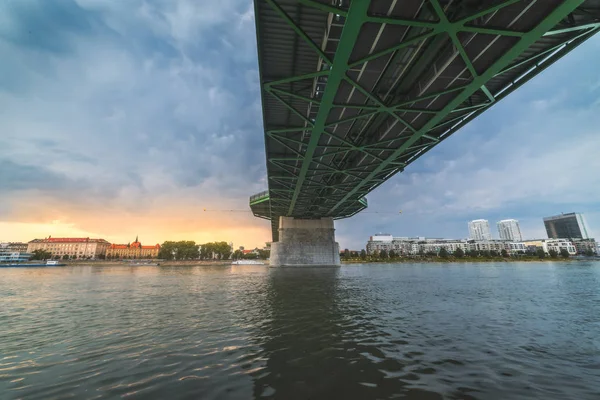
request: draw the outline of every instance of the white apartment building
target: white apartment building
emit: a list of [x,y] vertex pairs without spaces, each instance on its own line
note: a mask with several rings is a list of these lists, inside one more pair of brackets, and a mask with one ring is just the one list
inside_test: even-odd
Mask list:
[[572,240],[571,240],[573,244],[576,248],[578,254],[585,254],[586,251],[590,250],[596,254],[600,254],[598,251],[598,243],[592,238],[588,239],[584,239],[572,238]]
[[394,237],[388,234],[378,234],[370,237],[365,249],[369,255],[376,254],[383,250],[389,253],[391,249],[398,255],[417,255],[421,253],[438,253],[444,247],[451,255],[459,248],[465,251],[495,251],[500,254],[504,250],[511,254],[516,254],[527,250],[526,244],[521,242],[516,242],[496,240],[464,240],[417,237],[413,238],[405,237]]
[[384,249],[388,254],[391,249],[398,255],[416,255],[420,253],[425,253],[434,252],[438,253],[441,248],[445,248],[450,254],[460,248],[465,252],[468,248],[467,241],[463,240],[457,240],[436,238],[414,237],[394,237],[388,234],[379,234],[370,237],[366,247],[367,254],[376,254]]
[[482,241],[469,241],[469,245],[468,250],[473,251],[495,251],[500,254],[504,250],[511,254],[515,254],[519,252],[524,252],[527,250],[527,246],[521,242],[514,242],[498,240],[486,240]]
[[497,222],[497,226],[500,240],[514,241],[518,242],[522,241],[522,236],[518,220],[512,219],[502,220]]
[[488,221],[483,219],[479,219],[477,220],[473,220],[468,223],[469,231],[469,236],[471,240],[491,240],[492,238],[490,230]]
[[564,239],[540,239],[538,240],[531,240],[523,242],[527,246],[541,247],[545,253],[549,253],[551,249],[555,251],[559,254],[563,248],[568,251],[571,256],[577,254],[577,249],[570,240]]

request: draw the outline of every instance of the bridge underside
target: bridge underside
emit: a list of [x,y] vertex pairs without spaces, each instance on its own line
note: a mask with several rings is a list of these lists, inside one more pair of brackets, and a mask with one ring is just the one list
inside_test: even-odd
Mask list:
[[274,241],[278,238],[277,228],[280,216],[310,219],[325,217],[342,218],[351,216],[367,207],[364,196],[553,63],[600,30],[600,0],[407,0],[337,1],[295,0],[255,0],[255,9],[269,190],[251,198],[250,204],[255,215],[272,221]]

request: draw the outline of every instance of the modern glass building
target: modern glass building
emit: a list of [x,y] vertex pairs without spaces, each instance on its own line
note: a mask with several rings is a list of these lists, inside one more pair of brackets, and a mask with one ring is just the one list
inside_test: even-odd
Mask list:
[[544,218],[544,224],[547,232],[548,238],[569,238],[590,239],[590,233],[583,215],[579,213],[568,213]]

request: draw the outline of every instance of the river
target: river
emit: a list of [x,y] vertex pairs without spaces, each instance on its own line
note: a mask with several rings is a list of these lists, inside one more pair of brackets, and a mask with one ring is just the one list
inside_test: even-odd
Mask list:
[[570,262],[530,263],[350,265],[337,269],[272,269],[260,266],[212,266],[166,267],[90,266],[47,268],[0,269],[0,399],[122,398],[165,399],[486,399],[600,399],[600,263]]

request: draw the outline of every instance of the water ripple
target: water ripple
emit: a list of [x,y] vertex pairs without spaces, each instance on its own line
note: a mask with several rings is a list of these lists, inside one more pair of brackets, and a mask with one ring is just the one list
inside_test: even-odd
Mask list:
[[278,270],[259,267],[204,266],[171,268],[137,267],[76,267],[49,269],[7,269],[0,271],[0,326],[0,397],[8,399],[116,398],[173,399],[334,399],[498,399],[521,398],[558,399],[597,399],[600,392],[600,264],[550,264],[351,266],[335,269]]

